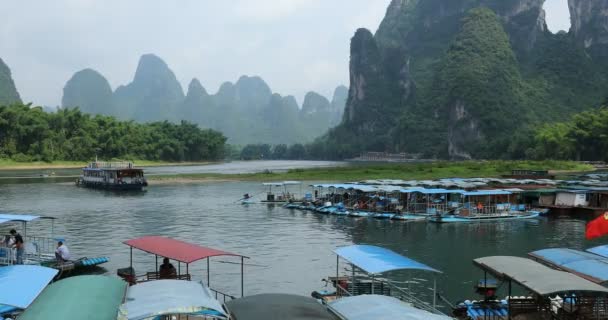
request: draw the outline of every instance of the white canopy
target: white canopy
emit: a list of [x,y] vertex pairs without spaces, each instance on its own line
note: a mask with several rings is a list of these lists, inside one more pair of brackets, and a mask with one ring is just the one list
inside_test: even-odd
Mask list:
[[361,295],[342,298],[329,303],[329,308],[343,319],[354,320],[366,320],[370,319],[379,320],[445,320],[452,318],[443,315],[436,314],[416,308],[400,300],[393,297],[378,295]]
[[216,319],[229,319],[221,303],[212,296],[212,292],[201,282],[178,280],[158,280],[141,283],[130,287],[127,293],[126,303],[122,307],[122,312],[125,316],[120,320],[137,320],[152,319],[161,315],[186,314],[206,315]]

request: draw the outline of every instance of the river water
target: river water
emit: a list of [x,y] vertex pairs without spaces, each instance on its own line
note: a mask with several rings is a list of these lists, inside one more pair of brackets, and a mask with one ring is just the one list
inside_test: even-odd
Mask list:
[[[335,274],[335,257],[331,250],[339,246],[353,244],[369,244],[387,247],[445,272],[438,277],[438,290],[452,302],[463,298],[476,298],[472,286],[482,275],[472,264],[473,258],[491,255],[524,255],[531,251],[548,247],[568,247],[581,249],[602,243],[584,240],[585,221],[572,219],[545,219],[499,223],[438,225],[422,222],[404,222],[329,216],[265,205],[241,205],[236,201],[245,193],[255,194],[264,190],[259,183],[243,182],[228,182],[188,184],[152,184],[145,193],[120,194],[76,187],[71,183],[0,183],[0,211],[48,215],[58,218],[54,225],[54,235],[65,237],[73,256],[108,256],[112,260],[105,266],[108,274],[115,274],[117,268],[129,266],[129,248],[121,242],[144,235],[163,235],[248,256],[245,272],[245,294],[280,292],[308,295],[311,291],[323,288],[322,278]],[[241,262],[237,258],[212,258],[211,269],[211,287],[236,294],[240,291],[240,265],[222,262]],[[409,287],[428,298],[432,278],[425,274],[402,272],[393,272],[388,277],[397,281],[416,279]],[[154,256],[135,251],[134,266],[139,273],[154,270]],[[44,235],[50,234],[49,221],[41,221],[28,224],[28,234],[38,233]],[[202,280],[207,266],[204,261],[191,265],[190,273]],[[10,226],[0,224],[0,232],[5,233]]]

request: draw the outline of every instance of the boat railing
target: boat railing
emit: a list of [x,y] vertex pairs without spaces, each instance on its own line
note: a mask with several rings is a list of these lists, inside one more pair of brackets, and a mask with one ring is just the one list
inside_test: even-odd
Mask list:
[[236,297],[211,288],[209,288],[214,294],[215,295],[215,299],[219,301],[220,299],[221,298],[223,302],[225,302],[236,299]]
[[[394,284],[387,280],[386,283],[389,287],[393,289],[391,295],[398,298],[403,301],[409,303],[418,308],[432,313],[439,314],[444,314],[434,306],[429,303],[422,300],[415,295],[408,291]],[[433,295],[437,294],[433,291]]]
[[0,265],[11,265],[14,263],[16,256],[15,258],[15,253],[13,248],[5,247],[0,247]]
[[482,204],[477,204],[470,202],[469,203],[465,203],[463,207],[460,211],[461,215],[492,215],[507,214],[511,212],[511,203],[490,204],[492,205]]
[[132,162],[123,161],[117,162],[97,161],[89,163],[88,168],[108,168],[125,169],[129,169],[134,167]]

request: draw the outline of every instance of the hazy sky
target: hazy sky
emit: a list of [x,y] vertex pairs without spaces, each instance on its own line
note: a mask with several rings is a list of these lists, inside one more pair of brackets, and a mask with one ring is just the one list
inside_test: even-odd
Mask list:
[[[359,26],[376,31],[390,0],[183,0],[179,1],[159,0],[20,0],[0,2],[0,12],[5,12],[0,22],[0,56],[9,66],[23,100],[37,104],[54,106],[60,104],[63,86],[74,72],[89,67],[101,72],[109,81],[113,89],[132,80],[139,57],[146,53],[155,53],[166,61],[186,90],[190,80],[196,76],[208,91],[214,93],[223,81],[237,81],[239,75],[258,75],[265,79],[275,93],[296,95],[300,104],[304,94],[311,89],[331,98],[332,90],[339,84],[348,85],[349,40]],[[555,31],[569,28],[569,15],[566,0],[547,0],[546,6],[549,28]]]

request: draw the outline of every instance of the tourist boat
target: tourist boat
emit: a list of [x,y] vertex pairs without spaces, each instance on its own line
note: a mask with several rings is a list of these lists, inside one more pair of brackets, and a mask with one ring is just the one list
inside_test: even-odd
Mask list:
[[[160,279],[159,266],[158,262],[159,258],[167,258],[178,262],[177,273],[174,278],[178,280],[191,280],[191,275],[189,272],[189,264],[205,259],[207,260],[207,285],[214,294],[220,295],[227,299],[234,299],[235,297],[210,288],[210,262],[212,257],[223,256],[230,256],[239,258],[241,267],[241,296],[244,296],[244,259],[249,259],[248,257],[220,250],[161,236],[145,236],[140,238],[124,241],[123,243],[130,247],[130,262],[128,267],[117,270],[117,275],[132,285],[142,282]],[[133,248],[155,255],[155,270],[144,273],[146,274],[136,275],[133,265]],[[182,272],[182,263],[185,268],[185,273]]]
[[[83,274],[97,271],[97,266],[109,262],[109,257],[98,257],[92,258],[82,257],[77,259],[64,262],[57,262],[55,255],[55,251],[58,241],[67,242],[62,238],[58,238],[53,235],[54,225],[55,218],[35,215],[11,214],[0,214],[0,225],[7,223],[21,223],[23,232],[22,236],[24,240],[25,245],[24,264],[44,266],[58,270],[57,279],[69,276]],[[50,231],[50,237],[34,236],[27,235],[27,224],[36,221],[51,221]],[[16,258],[16,253],[14,249],[5,247],[0,243],[0,266],[5,266],[14,265]]]
[[14,319],[30,306],[38,296],[49,284],[53,280],[57,274],[58,270],[50,268],[32,265],[14,265],[10,266],[0,267],[0,288],[9,289],[13,289],[18,288],[19,295],[10,292],[0,295],[0,319],[9,318]]
[[111,190],[136,190],[140,191],[145,190],[148,184],[142,168],[135,168],[131,162],[109,162],[95,161],[88,164],[87,167],[83,168],[81,176],[76,180],[76,185],[92,188]]
[[[454,308],[454,316],[460,319],[558,319],[604,319],[608,314],[608,288],[571,273],[554,269],[530,259],[510,256],[493,256],[474,259],[473,263],[484,272],[484,278],[478,287],[478,292],[484,295],[483,300],[461,302]],[[531,294],[530,296],[513,296],[513,288],[515,284]],[[496,298],[496,289],[501,286],[506,287],[507,297],[503,300]],[[495,284],[488,276],[495,278]]]
[[552,248],[539,250],[528,253],[531,258],[554,269],[565,271],[576,275],[598,284],[606,286],[608,283],[608,258],[592,252],[598,250],[598,246],[587,250],[587,252],[568,248]]
[[463,200],[462,206],[454,210],[454,214],[437,214],[429,217],[429,221],[437,223],[452,223],[475,222],[486,222],[507,221],[533,219],[539,217],[539,212],[524,211],[524,212],[513,210],[512,205],[509,200],[510,191],[502,190],[479,190],[477,191],[468,191],[462,193]]
[[[312,297],[320,300],[344,319],[376,319],[371,314],[382,316],[386,313],[387,317],[381,319],[411,319],[408,314],[412,317],[414,313],[423,316],[419,319],[450,319],[436,308],[436,277],[433,282],[433,299],[432,303],[424,301],[410,291],[399,287],[389,280],[382,278],[387,272],[399,270],[414,270],[425,271],[435,275],[441,274],[441,271],[387,249],[375,246],[365,245],[354,245],[336,248],[333,252],[337,254],[336,265],[336,277],[329,277],[326,281],[334,286],[335,291],[316,291],[312,293]],[[344,276],[339,275],[340,265],[340,258],[351,264],[351,274]],[[380,298],[376,296],[387,296],[398,297],[399,299]],[[353,308],[356,304],[368,305],[364,308]],[[365,297],[353,299],[358,296]],[[398,312],[404,312],[401,316]]]
[[467,191],[458,189],[429,189],[416,187],[414,188],[406,188],[400,190],[403,205],[402,208],[403,211],[392,217],[393,220],[412,221],[423,221],[430,217],[438,215],[446,215],[453,212],[460,206],[458,198]]

